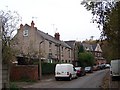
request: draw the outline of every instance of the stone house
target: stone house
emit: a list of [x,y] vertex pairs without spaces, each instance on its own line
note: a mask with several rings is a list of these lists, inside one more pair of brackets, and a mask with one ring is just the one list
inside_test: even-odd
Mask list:
[[37,28],[33,26],[35,25],[33,21],[32,21],[30,26],[27,24],[23,25],[21,24],[19,29],[18,29],[17,33],[13,39],[13,42],[12,47],[15,48],[16,52],[16,56],[21,57],[23,57],[23,55],[30,56],[33,58],[40,58],[43,60],[41,61],[47,62],[54,63],[52,62],[59,63],[72,63],[72,59],[73,61],[71,54],[72,56],[72,50],[70,46],[66,43],[65,42],[60,40],[60,35],[59,33],[55,33],[54,37],[50,35],[49,34],[37,29]]
[[73,64],[76,66],[78,66],[78,46],[79,46],[81,42],[73,40],[68,40],[70,41],[65,41],[65,43],[66,43],[71,47],[72,51],[71,53],[72,53],[71,57],[72,57]]

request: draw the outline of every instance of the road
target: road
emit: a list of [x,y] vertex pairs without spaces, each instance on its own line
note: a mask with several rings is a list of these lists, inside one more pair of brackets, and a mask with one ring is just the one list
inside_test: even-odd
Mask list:
[[52,79],[44,80],[38,83],[36,83],[32,85],[28,85],[23,87],[24,88],[100,88],[100,87],[102,84],[103,79],[107,72],[108,74],[109,70],[107,69],[104,70],[96,71],[92,73],[87,74],[86,76],[80,77],[76,79],[74,79],[71,81],[55,81],[55,79]]

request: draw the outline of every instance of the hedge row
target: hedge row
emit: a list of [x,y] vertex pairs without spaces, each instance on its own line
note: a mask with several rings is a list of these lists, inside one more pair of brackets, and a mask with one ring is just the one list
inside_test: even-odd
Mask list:
[[42,74],[54,74],[55,70],[55,65],[57,64],[53,63],[42,63]]

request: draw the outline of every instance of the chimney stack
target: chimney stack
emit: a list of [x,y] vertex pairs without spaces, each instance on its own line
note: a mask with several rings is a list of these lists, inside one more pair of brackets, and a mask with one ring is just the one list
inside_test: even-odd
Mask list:
[[60,40],[60,34],[59,33],[55,33],[54,37],[55,35],[55,39]]
[[31,23],[31,27],[34,27],[35,24],[33,20]]
[[23,29],[23,24],[20,24],[20,29]]

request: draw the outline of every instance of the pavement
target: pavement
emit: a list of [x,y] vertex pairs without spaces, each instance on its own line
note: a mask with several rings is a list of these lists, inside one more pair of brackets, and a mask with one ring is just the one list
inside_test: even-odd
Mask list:
[[54,76],[54,74],[50,74],[48,75],[42,75],[41,80],[35,81],[31,82],[33,81],[29,82],[11,82],[11,84],[17,86],[19,88],[23,87],[27,85],[32,85],[36,83],[39,83],[45,81],[50,81],[55,79]]
[[54,74],[50,74],[48,75],[43,75],[41,79],[42,81],[45,80],[54,79]]

